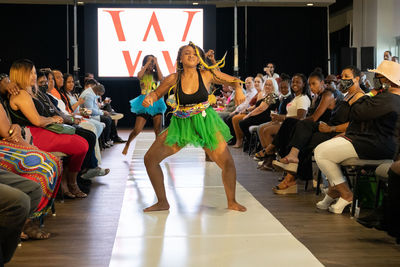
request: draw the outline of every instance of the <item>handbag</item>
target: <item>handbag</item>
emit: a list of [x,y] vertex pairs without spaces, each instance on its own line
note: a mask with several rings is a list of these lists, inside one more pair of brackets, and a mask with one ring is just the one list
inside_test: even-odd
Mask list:
[[71,135],[75,134],[76,130],[74,127],[67,124],[49,124],[44,128],[55,133],[60,134],[67,134]]
[[[54,132],[58,134],[67,134],[71,135],[75,134],[76,130],[75,127],[71,126],[67,124],[49,124],[44,128],[50,131]],[[30,123],[28,119],[25,118],[20,116],[14,112],[11,108],[12,107],[8,107],[9,111],[16,117],[21,120],[25,121],[29,124]]]

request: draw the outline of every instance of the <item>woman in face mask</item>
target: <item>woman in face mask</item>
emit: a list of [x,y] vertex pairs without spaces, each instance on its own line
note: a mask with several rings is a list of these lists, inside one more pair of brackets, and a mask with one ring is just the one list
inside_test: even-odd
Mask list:
[[[375,97],[373,93],[358,99],[351,107],[349,124],[344,135],[338,138],[334,138],[319,145],[315,150],[314,155],[319,168],[326,175],[330,185],[329,191],[323,200],[317,203],[317,207],[321,209],[328,209],[334,213],[342,213],[343,209],[352,202],[353,194],[350,190],[344,178],[340,168],[340,163],[345,160],[351,158],[356,158],[373,160],[388,159],[393,159],[397,150],[397,141],[395,137],[398,131],[397,126],[400,119],[400,90],[398,89],[400,85],[400,64],[389,61],[383,61],[376,70],[371,71],[376,73],[375,84],[376,89],[379,93]],[[359,80],[345,75],[342,79],[342,89],[350,88]],[[331,205],[335,199],[338,199],[336,203]]]
[[[310,119],[301,120],[295,125],[288,144],[290,151],[286,156],[280,159],[280,163],[275,162],[275,165],[287,172],[285,178],[277,187],[273,189],[275,194],[282,194],[297,193],[297,187],[296,179],[308,180],[312,176],[312,155],[316,146],[344,132],[348,125],[351,106],[354,102],[364,95],[357,82],[360,72],[355,66],[349,66],[344,69],[342,73],[342,77],[345,81],[346,94],[345,100],[338,96],[332,105],[335,107],[329,111],[328,107],[325,111],[325,115],[320,116],[318,121]],[[318,85],[323,87],[322,81],[324,77],[318,76],[315,73],[310,75],[309,80],[312,90],[315,94],[324,95],[325,90],[329,91],[329,89],[318,89]],[[328,100],[331,93],[325,93],[325,102],[327,98]],[[315,111],[310,118],[321,112]],[[348,84],[352,84],[351,88],[347,88]],[[347,82],[349,79],[355,81]],[[323,103],[322,96],[320,103]],[[284,164],[285,160],[288,163]]]

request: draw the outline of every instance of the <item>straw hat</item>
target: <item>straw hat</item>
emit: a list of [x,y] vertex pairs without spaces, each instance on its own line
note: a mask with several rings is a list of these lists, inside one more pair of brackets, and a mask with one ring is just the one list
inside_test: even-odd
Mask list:
[[383,60],[381,64],[376,68],[378,69],[371,69],[373,70],[368,69],[369,72],[372,72],[377,73],[382,75],[392,82],[399,86],[400,86],[400,64],[392,61],[384,60]]

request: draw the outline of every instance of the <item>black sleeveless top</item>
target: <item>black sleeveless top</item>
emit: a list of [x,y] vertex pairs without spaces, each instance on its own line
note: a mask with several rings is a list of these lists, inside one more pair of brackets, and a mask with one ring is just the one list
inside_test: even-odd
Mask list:
[[351,107],[348,102],[356,95],[354,93],[354,95],[350,97],[347,101],[343,100],[338,100],[335,106],[335,107],[332,111],[331,117],[328,123],[326,123],[330,126],[335,126],[349,122],[350,118],[350,111]]
[[200,75],[200,70],[197,70],[199,84],[198,89],[195,93],[191,94],[185,94],[182,89],[181,83],[181,79],[179,82],[177,86],[177,93],[176,93],[179,99],[179,105],[184,106],[202,103],[208,100],[208,92],[205,86],[204,85],[201,74]]
[[[20,110],[13,110],[10,105],[9,102],[7,106],[10,114],[10,115],[12,122],[13,123],[18,124],[21,126],[32,126],[32,124]],[[42,102],[37,99],[32,97],[35,107],[39,115],[47,117],[46,110]]]
[[[315,112],[319,105],[324,95],[325,94],[330,92],[335,96],[334,92],[333,92],[326,90],[320,95],[319,94],[314,104],[310,109],[309,108],[308,114],[311,115]],[[330,120],[332,113],[332,109],[327,108],[324,112],[318,119],[317,121],[319,122],[320,121],[327,122]]]

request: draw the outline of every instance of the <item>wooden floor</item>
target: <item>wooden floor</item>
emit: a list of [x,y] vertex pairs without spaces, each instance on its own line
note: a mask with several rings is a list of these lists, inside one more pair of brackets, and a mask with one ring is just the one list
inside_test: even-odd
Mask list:
[[[396,246],[393,239],[382,232],[364,228],[350,218],[349,214],[338,215],[317,211],[314,204],[322,197],[316,197],[313,190],[306,192],[300,187],[299,195],[285,196],[277,196],[272,193],[271,189],[276,183],[280,174],[256,170],[256,162],[239,150],[231,149],[236,165],[238,176],[238,181],[243,186],[264,206],[301,242],[326,266],[400,266],[400,247]],[[103,152],[103,167],[111,168],[111,172],[108,176],[97,179],[88,198],[83,200],[70,200],[63,203],[57,203],[57,216],[46,218],[46,229],[53,234],[49,240],[24,242],[17,250],[12,261],[6,267],[19,266],[108,266],[109,264],[119,219],[127,178],[130,170],[129,165],[130,159],[121,155],[123,145],[117,145]],[[126,139],[128,131],[121,130],[119,135]]]

